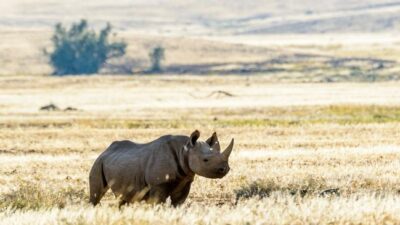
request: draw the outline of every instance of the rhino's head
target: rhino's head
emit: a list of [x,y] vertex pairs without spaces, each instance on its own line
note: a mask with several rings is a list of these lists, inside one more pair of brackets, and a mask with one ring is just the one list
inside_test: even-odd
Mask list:
[[189,151],[188,158],[188,162],[191,169],[195,174],[209,178],[222,178],[229,172],[230,168],[228,162],[229,157],[233,148],[234,140],[233,138],[228,146],[222,153],[220,149],[220,145],[218,141],[217,134],[214,132],[211,137],[206,140],[206,142],[198,141],[199,135],[200,137],[200,132],[196,130],[192,133],[188,142],[185,147]]

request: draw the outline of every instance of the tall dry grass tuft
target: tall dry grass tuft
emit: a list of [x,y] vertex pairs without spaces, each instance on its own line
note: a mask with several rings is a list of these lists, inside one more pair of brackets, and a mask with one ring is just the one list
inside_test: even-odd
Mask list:
[[20,181],[17,187],[9,192],[1,195],[0,198],[0,208],[3,209],[8,208],[18,210],[23,209],[28,210],[36,210],[44,208],[63,208],[67,205],[71,205],[79,203],[89,200],[87,194],[84,189],[70,186],[54,189],[54,187],[46,185],[45,183],[36,183],[24,181]]

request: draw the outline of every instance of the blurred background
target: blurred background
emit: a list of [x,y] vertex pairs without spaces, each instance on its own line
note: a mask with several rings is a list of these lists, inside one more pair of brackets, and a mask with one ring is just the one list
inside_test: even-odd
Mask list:
[[[151,72],[168,74],[213,75],[267,75],[271,81],[316,82],[364,81],[398,80],[398,38],[400,2],[391,0],[330,0],[276,1],[272,0],[228,1],[199,1],[123,0],[115,1],[107,0],[69,1],[46,0],[17,0],[0,2],[0,75],[13,75],[86,74],[90,73],[113,74],[145,74]],[[55,50],[56,44],[52,38],[55,34],[55,27],[59,22],[66,30],[71,29],[73,24],[79,24],[81,20],[86,20],[87,27],[83,33],[93,30],[99,33],[108,23],[113,27],[107,36],[110,42],[124,43],[123,51],[111,58],[112,53],[108,52],[106,59],[100,60],[98,68],[92,71],[57,71],[49,57]],[[72,67],[67,58],[62,58],[65,63],[64,67]],[[76,54],[66,52],[58,53],[63,57],[67,54]],[[99,54],[88,50],[87,55]]]

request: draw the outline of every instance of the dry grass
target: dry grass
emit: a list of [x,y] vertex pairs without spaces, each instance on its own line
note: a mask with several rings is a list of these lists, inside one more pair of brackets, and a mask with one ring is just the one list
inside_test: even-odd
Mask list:
[[[82,78],[6,77],[0,78],[0,224],[232,224],[400,224],[400,169],[399,135],[400,124],[398,83],[351,84],[271,84],[262,77],[255,77],[243,84],[245,78],[235,77],[150,77],[93,77]],[[197,177],[187,202],[181,207],[175,209],[168,204],[157,206],[142,204],[134,204],[119,210],[112,194],[108,193],[101,206],[94,208],[87,203],[88,171],[96,156],[114,140],[129,139],[141,142],[149,141],[163,134],[187,134],[196,128],[201,130],[203,139],[214,130],[218,131],[223,146],[232,136],[237,140],[231,163],[232,171],[222,180],[213,180]],[[80,110],[71,112],[56,111],[50,112],[39,111],[39,107],[52,102],[62,108],[73,106]],[[214,90],[222,90],[233,93],[235,97],[209,95]]]

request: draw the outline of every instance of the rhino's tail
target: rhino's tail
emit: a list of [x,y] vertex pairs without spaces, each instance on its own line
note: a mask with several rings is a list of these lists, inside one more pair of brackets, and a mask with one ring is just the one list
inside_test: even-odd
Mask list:
[[93,205],[97,205],[108,189],[107,181],[106,180],[104,173],[102,159],[98,158],[91,169],[89,177],[90,200],[90,201]]

